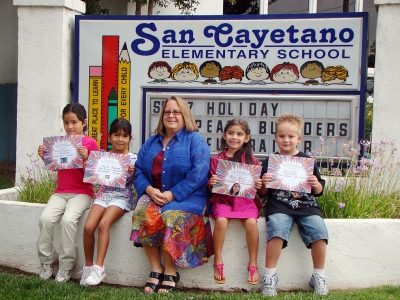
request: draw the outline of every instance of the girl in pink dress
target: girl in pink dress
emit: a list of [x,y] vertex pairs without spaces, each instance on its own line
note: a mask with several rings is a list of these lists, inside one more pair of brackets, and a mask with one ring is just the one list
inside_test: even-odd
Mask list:
[[[249,253],[248,276],[248,284],[257,284],[259,280],[257,264],[257,258],[259,238],[258,231],[257,220],[262,204],[257,196],[253,199],[240,197],[236,196],[238,191],[230,195],[214,194],[209,201],[212,203],[212,216],[215,220],[215,225],[213,234],[214,252],[214,278],[215,282],[221,284],[225,283],[226,279],[224,271],[224,265],[222,257],[222,250],[225,238],[226,230],[230,219],[240,219],[246,231],[246,239]],[[221,141],[220,149],[223,149],[221,153],[212,157],[210,165],[210,178],[208,182],[208,187],[211,192],[212,186],[218,184],[219,178],[215,175],[219,159],[228,160],[239,163],[248,164],[259,165],[259,161],[252,155],[250,129],[247,122],[241,119],[233,119],[226,124]],[[257,189],[261,188],[262,183],[261,179],[257,179],[255,184]],[[232,192],[234,188],[240,188],[240,186],[232,186]]]

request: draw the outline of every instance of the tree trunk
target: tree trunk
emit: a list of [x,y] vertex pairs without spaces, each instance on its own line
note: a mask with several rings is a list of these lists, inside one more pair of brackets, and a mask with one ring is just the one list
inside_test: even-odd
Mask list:
[[148,0],[148,15],[153,15],[154,1],[155,0]]
[[349,12],[349,0],[343,0],[343,12]]
[[141,15],[141,9],[142,5],[140,1],[138,1],[140,0],[136,1],[136,6],[135,15]]

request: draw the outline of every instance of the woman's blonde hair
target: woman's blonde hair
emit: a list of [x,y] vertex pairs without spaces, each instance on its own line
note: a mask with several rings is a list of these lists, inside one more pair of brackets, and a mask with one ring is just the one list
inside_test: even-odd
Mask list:
[[282,124],[283,123],[290,123],[296,125],[298,129],[297,130],[298,136],[301,137],[302,135],[302,130],[304,126],[304,122],[302,118],[293,114],[289,113],[284,113],[279,116],[275,122],[275,134],[277,134],[278,126]]
[[166,131],[163,121],[165,108],[165,107],[168,101],[172,100],[177,102],[178,105],[182,114],[185,125],[187,131],[192,132],[198,132],[199,130],[197,125],[194,119],[189,106],[187,102],[181,98],[176,96],[172,96],[172,97],[167,98],[164,102],[157,126],[155,130],[155,134],[158,134],[165,137]]

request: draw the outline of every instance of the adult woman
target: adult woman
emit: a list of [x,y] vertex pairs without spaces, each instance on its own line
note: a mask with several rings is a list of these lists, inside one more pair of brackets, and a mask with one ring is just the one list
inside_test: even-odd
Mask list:
[[[207,183],[209,170],[210,154],[209,148],[204,139],[198,132],[198,128],[194,120],[187,103],[179,97],[170,97],[164,103],[155,134],[145,142],[139,152],[136,167],[134,186],[140,198],[133,214],[133,226],[131,238],[135,245],[143,247],[151,266],[150,277],[146,283],[144,293],[151,293],[155,292],[164,293],[173,291],[179,280],[179,274],[176,270],[176,266],[185,267],[196,267],[206,262],[208,257],[213,254],[210,223],[203,215],[208,197]],[[161,262],[161,255],[164,261],[164,267]]]

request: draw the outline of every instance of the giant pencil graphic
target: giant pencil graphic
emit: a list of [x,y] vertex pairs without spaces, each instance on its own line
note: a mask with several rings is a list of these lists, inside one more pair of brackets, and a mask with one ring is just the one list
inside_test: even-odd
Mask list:
[[88,127],[89,131],[88,132],[89,136],[95,139],[100,147],[101,121],[101,101],[102,79],[101,75],[102,73],[102,66],[89,66],[89,104]]
[[118,65],[119,43],[119,36],[102,36],[102,82],[101,105],[101,130],[102,136],[100,144],[100,148],[107,151],[108,129],[108,122],[109,112],[108,114],[109,97],[113,88],[115,93],[118,89]]
[[[110,128],[110,126],[113,120],[117,118],[117,114],[118,98],[114,88],[112,88],[108,98],[108,128]],[[108,141],[108,139],[108,135],[106,140],[109,142],[106,144],[108,145],[107,150],[111,150],[112,146],[110,141]]]
[[119,56],[118,82],[118,117],[124,118],[128,120],[130,119],[130,90],[131,68],[131,64],[128,50],[125,42]]

